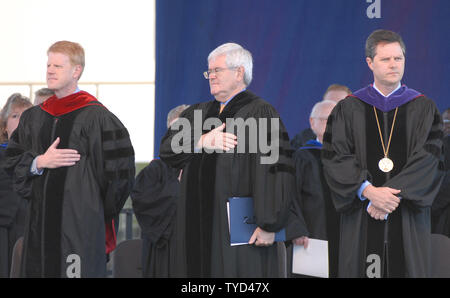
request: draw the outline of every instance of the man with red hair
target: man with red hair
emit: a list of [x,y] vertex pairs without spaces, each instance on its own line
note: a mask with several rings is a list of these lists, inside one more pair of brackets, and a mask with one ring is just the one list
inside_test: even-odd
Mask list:
[[79,44],[67,41],[60,41],[52,45],[48,50],[47,75],[47,86],[56,93],[43,103],[28,110],[23,114],[17,130],[13,134],[6,152],[6,168],[13,176],[14,189],[17,193],[31,202],[30,216],[25,235],[22,268],[22,277],[102,277],[106,275],[106,256],[115,246],[115,235],[113,218],[117,216],[128,196],[134,182],[135,167],[134,162],[134,152],[127,130],[117,117],[109,111],[94,97],[88,93],[78,89],[78,81],[84,69],[84,50]]

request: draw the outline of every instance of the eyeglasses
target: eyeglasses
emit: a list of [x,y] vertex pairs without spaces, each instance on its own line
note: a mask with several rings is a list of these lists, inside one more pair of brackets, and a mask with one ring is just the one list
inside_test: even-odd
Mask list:
[[239,67],[234,67],[220,68],[219,67],[212,69],[208,69],[207,71],[203,72],[203,75],[205,79],[209,79],[211,74],[216,74],[216,75],[221,72],[227,69],[233,70],[231,69],[236,69]]

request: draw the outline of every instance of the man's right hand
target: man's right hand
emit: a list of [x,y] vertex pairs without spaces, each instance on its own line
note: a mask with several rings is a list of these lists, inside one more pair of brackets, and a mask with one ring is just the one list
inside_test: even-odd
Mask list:
[[368,185],[363,191],[362,195],[371,201],[374,206],[382,211],[387,213],[391,213],[399,206],[400,200],[396,195],[402,191],[387,187],[375,187],[372,185]]
[[39,155],[36,160],[36,166],[39,171],[45,168],[49,168],[52,169],[67,166],[72,166],[76,164],[80,159],[80,154],[76,150],[70,149],[56,149],[60,142],[60,138],[58,137],[43,155]]
[[236,147],[237,143],[237,136],[231,133],[223,132],[225,128],[225,123],[220,126],[201,136],[201,137],[197,144],[196,148],[204,148],[213,150],[217,150],[228,151]]

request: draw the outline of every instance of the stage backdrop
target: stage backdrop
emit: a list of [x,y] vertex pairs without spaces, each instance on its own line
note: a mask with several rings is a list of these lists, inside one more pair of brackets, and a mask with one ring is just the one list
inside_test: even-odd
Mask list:
[[248,89],[270,102],[279,112],[291,138],[300,131],[309,126],[308,117],[313,104],[320,100],[327,86],[333,83],[343,84],[355,91],[373,82],[372,74],[365,61],[364,48],[365,40],[373,30],[382,28],[398,32],[403,38],[406,45],[406,68],[402,83],[427,95],[435,101],[441,112],[450,105],[450,0],[243,0],[156,0],[156,67],[155,156],[159,151],[160,141],[166,130],[166,116],[170,109],[181,104],[190,104],[213,99],[209,92],[209,85],[201,73],[207,69],[207,55],[216,47],[227,42],[237,42],[251,52],[254,60],[253,81]]

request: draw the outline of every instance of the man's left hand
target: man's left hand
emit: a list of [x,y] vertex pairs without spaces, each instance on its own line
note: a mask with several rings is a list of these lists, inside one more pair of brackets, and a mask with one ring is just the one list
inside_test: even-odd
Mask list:
[[377,220],[385,220],[387,213],[376,207],[372,204],[368,207],[367,211],[371,217]]

